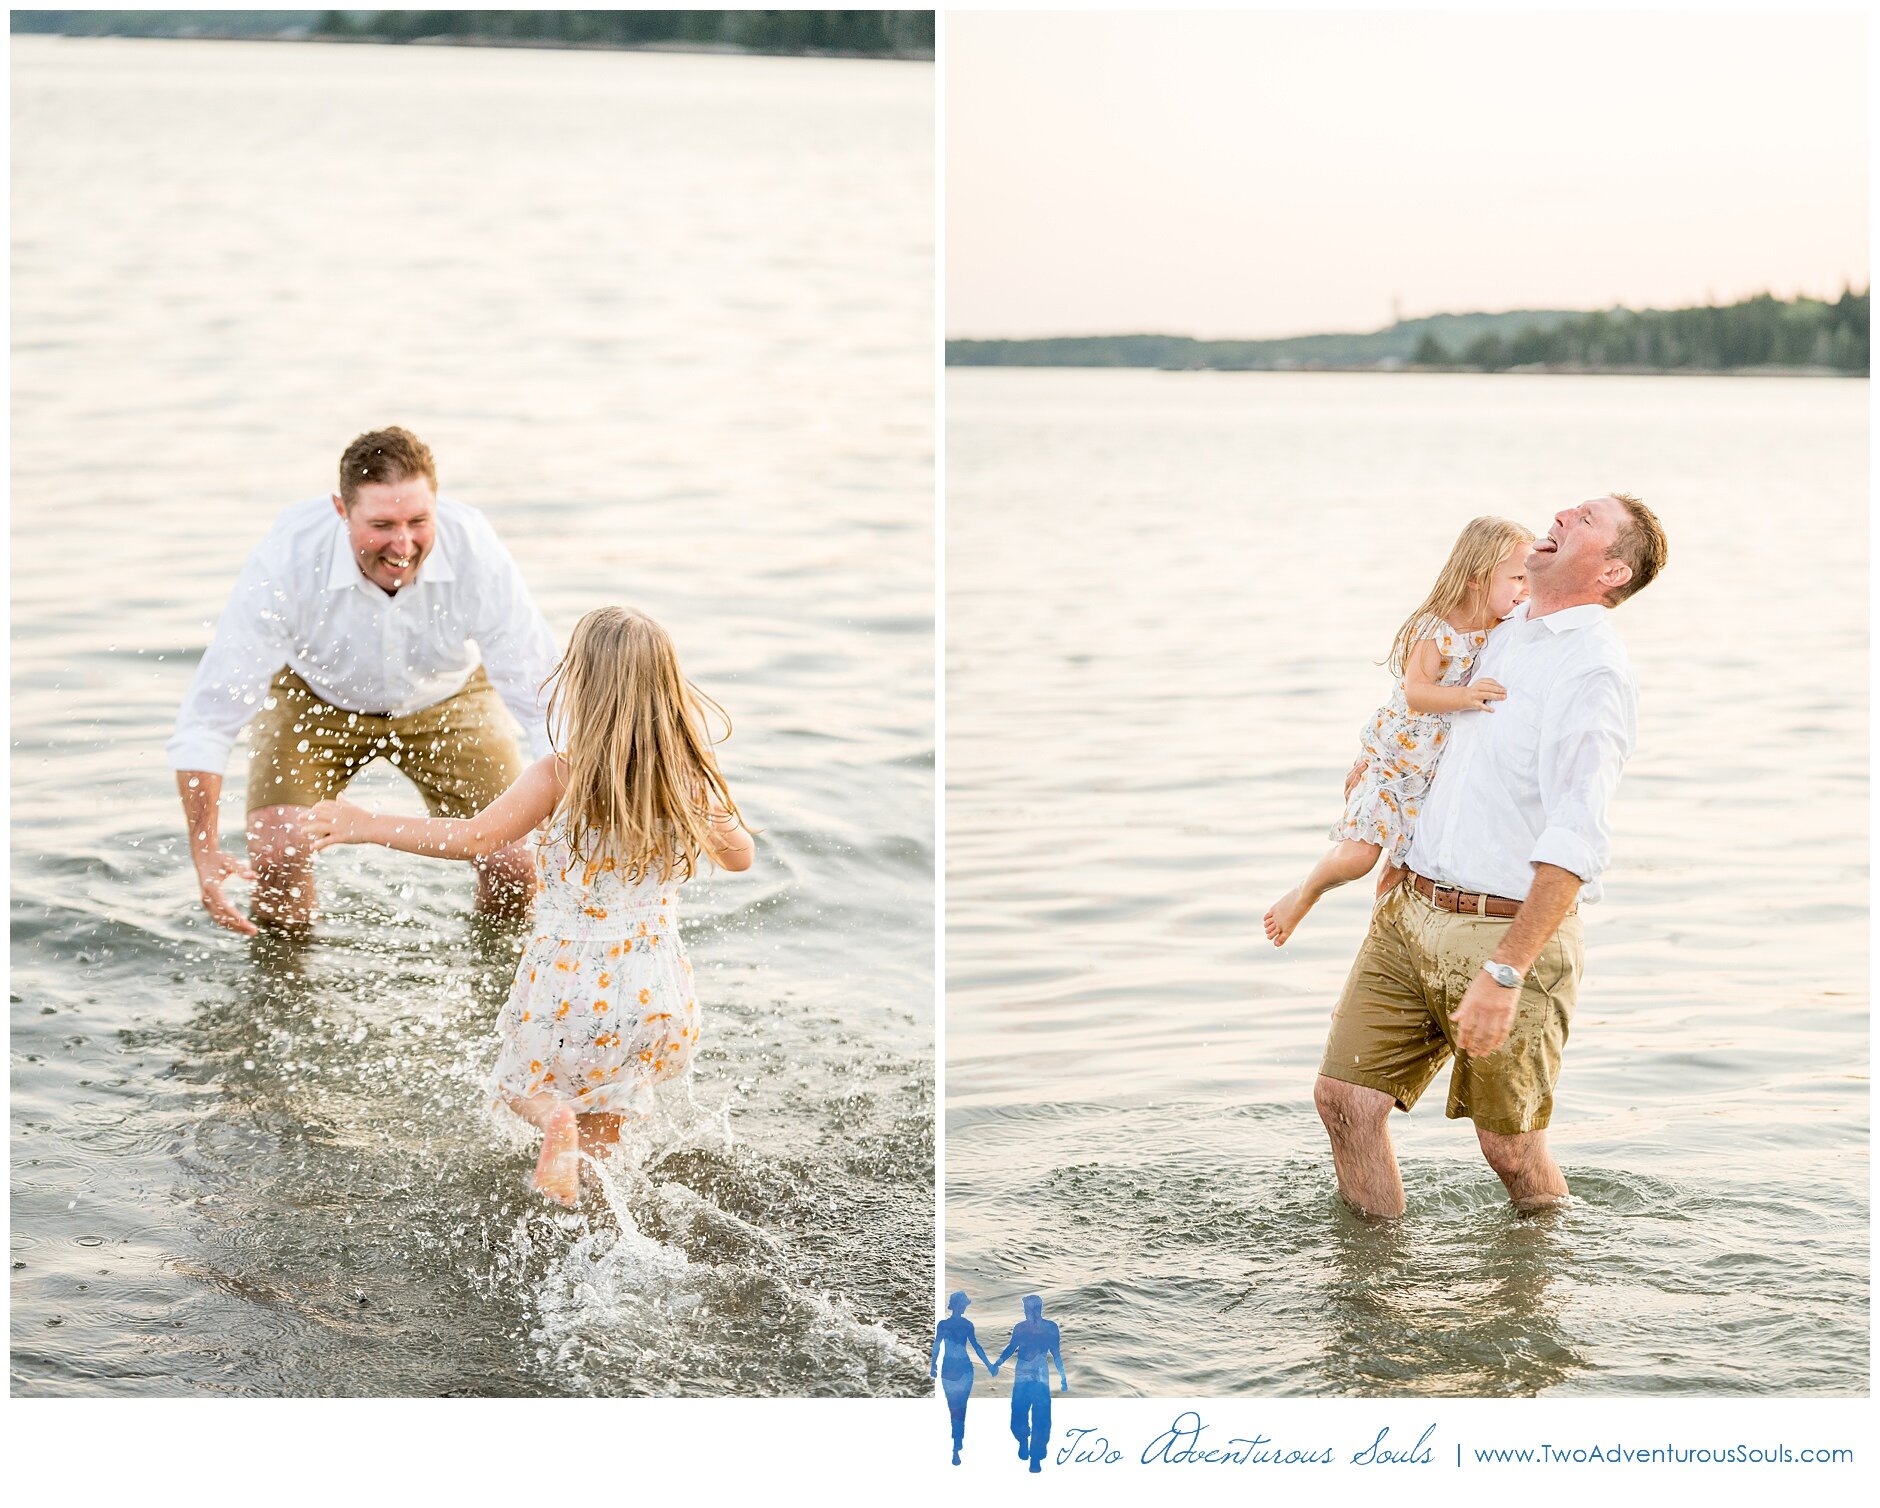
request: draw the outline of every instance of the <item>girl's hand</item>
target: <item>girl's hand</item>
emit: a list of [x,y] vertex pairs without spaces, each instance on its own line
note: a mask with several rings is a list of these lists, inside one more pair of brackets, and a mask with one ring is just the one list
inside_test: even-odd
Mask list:
[[1461,711],[1491,711],[1491,702],[1506,699],[1507,691],[1502,685],[1491,678],[1484,678],[1461,688],[1468,699],[1468,704]]
[[367,826],[373,814],[365,809],[344,800],[336,799],[320,802],[310,809],[305,825],[310,849],[316,852],[336,845],[371,841],[367,835]]

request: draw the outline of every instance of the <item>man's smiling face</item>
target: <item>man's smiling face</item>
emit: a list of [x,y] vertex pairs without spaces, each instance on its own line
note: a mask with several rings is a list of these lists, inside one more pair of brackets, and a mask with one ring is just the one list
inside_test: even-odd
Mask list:
[[1611,557],[1612,548],[1628,517],[1624,505],[1607,495],[1560,510],[1546,534],[1536,540],[1526,563],[1534,594],[1554,599],[1602,596],[1631,575],[1629,566]]
[[430,481],[420,476],[395,482],[362,484],[356,489],[350,509],[335,495],[334,504],[346,523],[354,560],[367,580],[389,594],[412,582],[435,540],[436,495]]

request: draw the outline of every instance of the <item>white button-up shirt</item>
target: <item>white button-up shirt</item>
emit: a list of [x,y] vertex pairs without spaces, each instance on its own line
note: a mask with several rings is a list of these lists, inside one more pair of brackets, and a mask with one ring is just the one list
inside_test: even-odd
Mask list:
[[1490,635],[1472,672],[1472,680],[1495,679],[1508,693],[1491,711],[1452,714],[1447,748],[1426,797],[1406,860],[1410,869],[1446,885],[1519,900],[1527,897],[1536,863],[1550,863],[1581,877],[1580,901],[1597,902],[1612,843],[1607,809],[1636,741],[1637,687],[1623,644],[1610,625],[1608,608],[1591,603],[1558,611],[1529,622],[1524,604]]
[[241,729],[256,712],[274,674],[285,666],[301,677],[321,699],[343,710],[404,715],[436,704],[459,691],[480,662],[540,759],[550,751],[542,683],[557,663],[556,644],[513,559],[479,510],[439,497],[433,545],[413,581],[390,596],[362,576],[351,550],[346,525],[327,496],[290,505],[247,560],[186,695],[167,752],[171,769],[222,772]]

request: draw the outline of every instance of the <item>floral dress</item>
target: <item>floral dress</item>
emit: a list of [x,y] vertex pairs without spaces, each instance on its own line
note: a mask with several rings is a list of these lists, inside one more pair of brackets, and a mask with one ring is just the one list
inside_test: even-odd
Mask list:
[[686,1071],[700,1037],[692,971],[678,928],[678,881],[627,877],[607,858],[592,864],[573,855],[565,829],[557,822],[536,834],[538,889],[535,927],[499,1021],[501,1049],[490,1083],[499,1104],[507,1096],[549,1095],[584,1113],[646,1114],[654,1085]]
[[[1333,841],[1359,841],[1379,845],[1390,862],[1401,865],[1408,850],[1418,813],[1448,739],[1449,714],[1418,714],[1408,708],[1403,680],[1400,676],[1390,701],[1377,712],[1362,731],[1363,756],[1368,766],[1350,797],[1341,820],[1331,831]],[[1488,631],[1463,632],[1432,614],[1417,625],[1412,641],[1434,640],[1441,658],[1437,683],[1446,686],[1465,685]]]

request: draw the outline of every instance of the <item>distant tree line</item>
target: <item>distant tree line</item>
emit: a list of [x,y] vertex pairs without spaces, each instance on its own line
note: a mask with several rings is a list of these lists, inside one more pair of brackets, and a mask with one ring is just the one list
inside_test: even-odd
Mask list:
[[1786,303],[1764,293],[1734,306],[1636,312],[1619,309],[1602,312],[1535,310],[1422,316],[1363,334],[1324,334],[1253,340],[1206,340],[1162,334],[947,340],[946,359],[952,366],[1111,367],[1186,370],[1397,370],[1406,366],[1499,372],[1519,368],[1603,371],[1646,369],[1708,371],[1771,367],[1865,373],[1869,356],[1869,293],[1849,289],[1833,302],[1802,298]]
[[441,37],[497,42],[527,42],[630,47],[663,44],[725,47],[766,52],[823,52],[897,56],[931,56],[934,44],[933,12],[872,10],[790,11],[419,10],[415,11],[326,11],[315,26],[317,34],[399,41]]
[[119,11],[15,10],[10,14],[10,30],[16,34],[47,34],[76,36],[167,37],[272,37],[307,33],[320,18],[320,11],[244,10],[203,11],[189,10]]
[[1833,303],[1803,297],[1785,303],[1765,293],[1733,305],[1664,310],[1594,312],[1547,328],[1531,326],[1509,333],[1486,331],[1455,351],[1429,332],[1421,338],[1411,358],[1413,364],[1434,367],[1457,367],[1496,372],[1518,367],[1635,368],[1714,371],[1756,367],[1813,367],[1860,373],[1869,369],[1869,289],[1856,293],[1850,287]]

